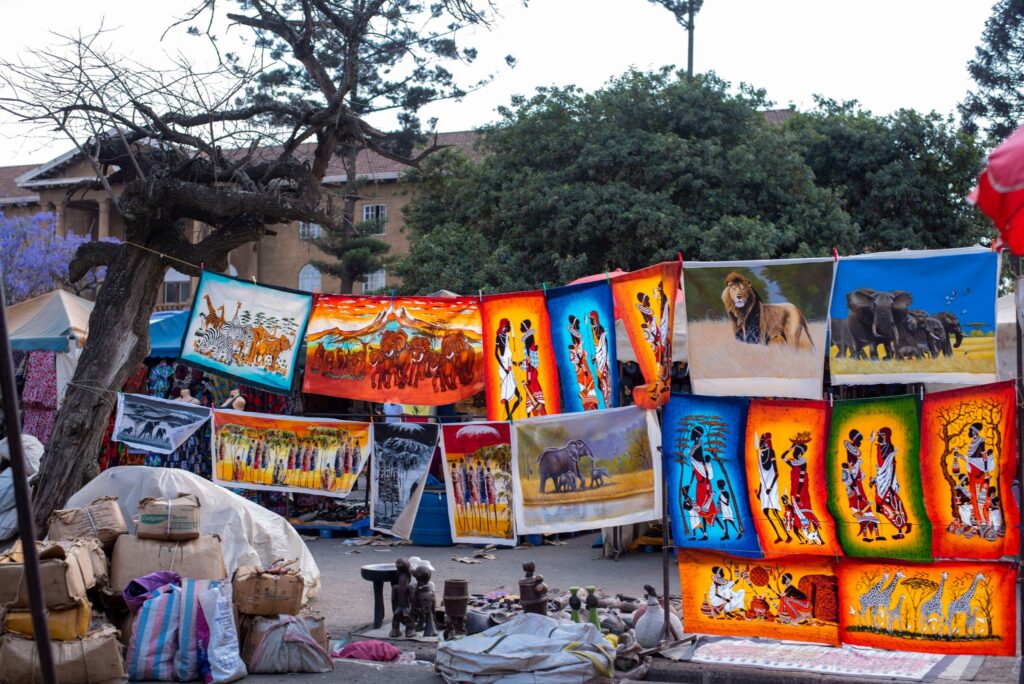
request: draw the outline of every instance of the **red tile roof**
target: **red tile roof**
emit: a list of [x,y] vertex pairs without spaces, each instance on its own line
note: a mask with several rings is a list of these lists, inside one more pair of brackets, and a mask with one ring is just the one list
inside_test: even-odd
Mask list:
[[0,167],[0,199],[20,198],[24,197],[26,201],[33,201],[38,199],[37,195],[31,190],[20,188],[16,182],[18,178],[39,165],[19,165],[17,166],[4,166]]
[[791,108],[782,109],[764,110],[763,114],[767,123],[772,124],[781,124],[795,114],[795,110]]

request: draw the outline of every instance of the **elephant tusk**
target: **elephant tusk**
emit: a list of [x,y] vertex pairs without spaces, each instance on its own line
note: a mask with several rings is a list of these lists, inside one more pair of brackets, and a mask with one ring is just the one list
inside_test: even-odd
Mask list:
[[872,326],[872,332],[875,337],[881,337],[878,332],[877,323],[873,323]]
[[893,331],[894,333],[894,340],[898,345],[899,339],[898,327],[894,327]]

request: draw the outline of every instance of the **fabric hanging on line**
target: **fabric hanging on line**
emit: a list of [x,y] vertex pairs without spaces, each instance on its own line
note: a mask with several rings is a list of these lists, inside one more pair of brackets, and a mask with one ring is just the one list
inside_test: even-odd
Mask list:
[[457,543],[515,545],[516,535],[513,511],[513,496],[512,455],[510,443],[510,424],[506,422],[479,422],[447,425],[442,426],[442,459],[447,497],[447,506],[453,541]]
[[741,398],[721,398],[673,394],[663,412],[662,429],[663,454],[673,542],[677,548],[711,549],[757,559],[762,556],[751,510],[743,451],[748,400]]
[[932,555],[941,558],[997,559],[1018,554],[1020,546],[1020,516],[1013,494],[1012,485],[1017,475],[1015,468],[1017,448],[1016,419],[1016,394],[1013,381],[927,394],[922,405],[921,444],[921,469],[924,498],[933,526]]
[[44,445],[48,444],[51,433],[55,424],[58,404],[56,357],[54,352],[46,351],[31,351],[28,356],[27,367],[22,395],[23,417],[23,431],[36,437]]
[[557,414],[562,411],[557,363],[552,342],[551,327],[543,291],[536,291],[484,296],[482,305],[484,374],[486,381],[487,416],[489,420],[517,420],[536,416]]
[[753,560],[710,551],[687,549],[679,553],[678,564],[682,590],[682,612],[687,631],[728,636],[748,636],[839,645],[839,584],[836,561],[832,558],[821,558],[793,555],[773,560]]
[[371,529],[406,539],[410,536],[427,478],[439,435],[438,423],[378,423],[373,426],[373,457],[371,466],[370,495],[371,500],[370,519]]
[[338,295],[318,295],[306,337],[306,367],[303,392],[383,403],[430,405],[452,404],[479,392],[484,388],[482,330],[479,299],[472,297],[397,297]]
[[655,412],[629,407],[572,415],[548,416],[511,423],[516,526],[517,534],[532,534],[570,532],[654,520],[661,516],[661,464],[657,456],[660,439]]
[[277,287],[262,285],[204,271],[198,286],[179,355],[181,361],[193,367],[207,370],[255,387],[286,394],[290,392],[294,384],[304,333],[312,306],[312,294]]
[[920,429],[917,396],[896,397],[835,401],[832,412],[827,467],[829,506],[844,553],[849,556],[928,560],[931,556],[931,525],[924,506],[919,459]]
[[689,369],[694,392],[703,395],[821,399],[822,393],[829,302],[834,274],[834,259],[788,259],[759,261],[687,263],[683,279],[687,322]]
[[226,487],[294,493],[298,492],[340,498],[347,496],[364,468],[370,453],[372,438],[372,427],[370,423],[266,414],[218,409],[213,414],[213,459],[214,481]]
[[617,315],[622,320],[646,384],[633,389],[634,404],[645,408],[657,408],[667,403],[671,391],[672,343],[676,299],[681,271],[681,262],[667,262],[617,276],[610,282]]
[[563,412],[570,413],[617,407],[619,403],[619,385],[614,328],[614,306],[608,281],[597,281],[566,286],[548,290],[546,295],[556,361],[560,380]]
[[194,433],[210,420],[211,409],[179,401],[160,399],[142,395],[118,393],[115,425],[112,439],[135,448],[162,454],[169,454],[179,447]]
[[830,367],[832,384],[926,383],[977,384],[996,381],[996,307],[1000,253],[979,247],[959,249],[881,253],[844,258],[839,262],[831,306],[832,335]]

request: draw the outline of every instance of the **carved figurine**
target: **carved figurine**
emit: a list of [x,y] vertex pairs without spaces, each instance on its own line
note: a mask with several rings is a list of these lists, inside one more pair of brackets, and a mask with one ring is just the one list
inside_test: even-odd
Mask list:
[[570,594],[568,603],[571,610],[571,618],[573,622],[578,623],[580,622],[580,616],[579,611],[582,605],[582,602],[578,595],[579,587],[570,587],[569,590]]
[[412,608],[415,590],[412,584],[409,563],[405,558],[398,558],[395,563],[399,578],[398,583],[392,586],[392,606],[393,612],[392,627],[389,635],[392,639],[401,637],[400,625],[405,625],[406,638],[415,637],[415,627]]
[[586,586],[587,594],[585,603],[588,613],[588,621],[600,630],[601,628],[600,621],[598,617],[598,599],[595,586]]
[[469,600],[468,580],[457,579],[445,580],[443,600],[445,611],[445,623],[444,638],[448,640],[457,635],[467,635],[466,618]]
[[522,566],[526,574],[525,578],[519,579],[520,599],[524,612],[547,615],[547,596],[548,588],[543,582],[543,576],[535,574],[535,563],[527,560]]
[[415,590],[415,607],[414,612],[416,629],[421,630],[424,637],[431,637],[436,636],[434,620],[435,602],[435,586],[431,579],[431,572],[425,565],[420,565],[412,573],[417,582]]

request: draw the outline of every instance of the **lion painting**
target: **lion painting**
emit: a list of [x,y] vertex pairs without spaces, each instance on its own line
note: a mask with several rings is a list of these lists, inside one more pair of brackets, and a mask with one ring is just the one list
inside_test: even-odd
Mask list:
[[779,340],[796,348],[800,347],[800,335],[804,334],[812,350],[814,345],[806,320],[799,308],[791,303],[781,303],[775,304],[765,303],[755,290],[750,280],[739,273],[731,272],[725,277],[725,288],[722,293],[722,299],[736,339],[744,343],[768,345],[774,341]]

